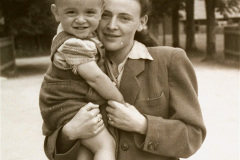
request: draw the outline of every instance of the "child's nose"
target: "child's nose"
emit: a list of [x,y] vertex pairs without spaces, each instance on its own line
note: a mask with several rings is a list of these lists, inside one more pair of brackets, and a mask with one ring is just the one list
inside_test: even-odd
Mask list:
[[81,23],[85,23],[86,21],[85,17],[83,15],[79,15],[78,17],[77,15],[76,22]]

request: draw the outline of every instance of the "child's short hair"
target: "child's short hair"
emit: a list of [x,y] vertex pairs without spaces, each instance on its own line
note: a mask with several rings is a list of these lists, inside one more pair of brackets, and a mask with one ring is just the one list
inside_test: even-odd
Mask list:
[[[105,1],[103,0],[101,0],[103,4],[103,9],[105,5]],[[58,3],[56,2],[60,0],[54,0],[54,4]]]

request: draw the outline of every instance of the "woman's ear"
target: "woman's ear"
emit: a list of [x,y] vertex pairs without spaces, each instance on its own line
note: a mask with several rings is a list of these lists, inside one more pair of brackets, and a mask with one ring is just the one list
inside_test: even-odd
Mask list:
[[51,5],[51,10],[54,16],[56,21],[59,22],[60,20],[57,6],[54,4]]
[[140,18],[140,24],[137,30],[139,32],[140,32],[145,29],[146,29],[146,25],[148,20],[148,16],[146,15]]

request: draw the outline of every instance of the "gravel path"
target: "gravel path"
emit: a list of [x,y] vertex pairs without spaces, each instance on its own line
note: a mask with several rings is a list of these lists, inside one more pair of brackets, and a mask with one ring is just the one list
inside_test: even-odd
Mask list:
[[[8,79],[0,77],[1,88],[0,92],[1,108],[1,160],[47,160],[44,154],[43,147],[43,142],[44,138],[41,132],[41,127],[42,121],[38,105],[38,98],[40,86],[43,76],[50,62],[48,57],[36,57],[38,58],[17,59],[18,73],[18,77]],[[199,151],[189,159],[192,160],[205,160],[209,159],[216,160],[239,160],[239,153],[240,149],[239,144],[239,130],[240,92],[240,69],[235,65],[217,64],[213,62],[207,62],[201,63],[198,58],[192,59],[197,74],[199,85],[199,98],[208,132],[207,137],[203,145]]]

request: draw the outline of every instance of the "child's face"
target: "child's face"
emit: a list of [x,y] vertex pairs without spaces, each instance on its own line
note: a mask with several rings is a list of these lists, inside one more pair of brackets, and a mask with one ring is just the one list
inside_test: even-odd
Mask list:
[[65,31],[79,38],[83,39],[89,37],[93,31],[94,32],[97,28],[101,17],[103,3],[102,0],[58,0],[56,3],[51,6],[51,9],[57,21],[61,23],[63,27],[64,31]]

